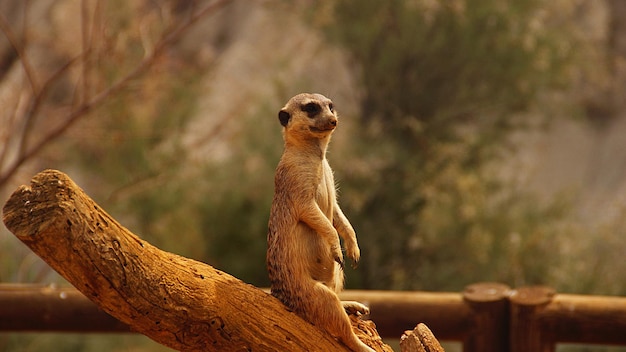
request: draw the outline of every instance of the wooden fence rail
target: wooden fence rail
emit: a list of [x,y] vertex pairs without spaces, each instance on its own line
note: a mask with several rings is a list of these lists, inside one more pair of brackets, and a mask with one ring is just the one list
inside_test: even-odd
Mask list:
[[[477,352],[504,351],[515,352],[530,351],[545,352],[554,351],[557,343],[573,343],[619,345],[626,345],[626,297],[592,296],[558,294],[546,287],[524,287],[514,290],[505,285],[494,283],[481,283],[468,286],[462,293],[445,293],[347,290],[342,295],[342,299],[360,301],[370,305],[371,318],[376,324],[381,337],[397,338],[406,330],[412,329],[419,322],[426,323],[438,339],[462,342],[464,352]],[[100,310],[82,294],[73,288],[59,288],[51,286],[9,284],[0,284],[0,332],[54,331],[59,332],[130,332],[128,327]]]

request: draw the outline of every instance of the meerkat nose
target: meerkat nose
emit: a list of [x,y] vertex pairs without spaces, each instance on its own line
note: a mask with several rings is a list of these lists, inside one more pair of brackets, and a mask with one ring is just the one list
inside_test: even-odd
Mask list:
[[333,126],[336,126],[337,124],[337,120],[335,119],[331,119],[329,123]]

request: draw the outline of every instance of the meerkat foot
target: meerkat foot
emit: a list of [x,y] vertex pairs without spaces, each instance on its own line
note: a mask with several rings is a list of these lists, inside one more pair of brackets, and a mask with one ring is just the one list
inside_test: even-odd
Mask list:
[[349,348],[354,351],[359,352],[375,352],[375,350],[368,346],[355,336],[353,338],[354,340],[348,342],[344,341]]
[[366,315],[370,313],[369,308],[359,302],[353,301],[343,301],[341,302],[342,304],[344,309],[348,315]]

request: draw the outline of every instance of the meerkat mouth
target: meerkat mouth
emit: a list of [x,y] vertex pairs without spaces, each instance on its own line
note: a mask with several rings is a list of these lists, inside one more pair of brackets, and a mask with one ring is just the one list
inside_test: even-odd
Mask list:
[[310,131],[315,132],[326,132],[334,130],[335,126],[331,126],[324,128],[319,128],[311,126],[309,127]]

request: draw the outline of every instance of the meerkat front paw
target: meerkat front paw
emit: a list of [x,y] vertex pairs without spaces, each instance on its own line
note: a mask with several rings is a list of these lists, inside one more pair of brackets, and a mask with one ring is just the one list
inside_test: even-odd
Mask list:
[[335,244],[331,246],[331,253],[335,262],[339,263],[342,269],[344,268],[344,261],[343,256],[340,245],[339,244]]
[[360,250],[356,242],[347,242],[346,245],[346,256],[352,260],[352,267],[355,268],[357,267],[360,257]]

